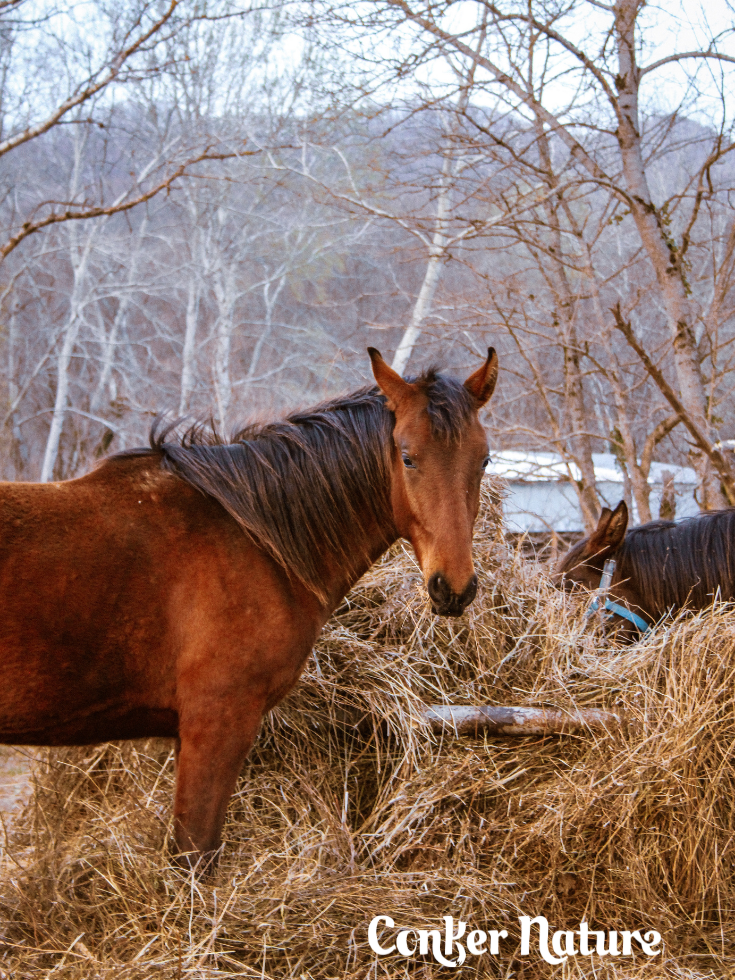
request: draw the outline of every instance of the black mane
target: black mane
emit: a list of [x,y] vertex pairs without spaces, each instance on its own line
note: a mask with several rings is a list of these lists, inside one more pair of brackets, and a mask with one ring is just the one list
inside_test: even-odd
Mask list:
[[701,608],[712,602],[716,594],[725,600],[735,598],[735,508],[690,517],[678,523],[657,520],[628,531],[616,555],[621,578],[630,580],[660,616],[673,606],[679,608],[686,605]]

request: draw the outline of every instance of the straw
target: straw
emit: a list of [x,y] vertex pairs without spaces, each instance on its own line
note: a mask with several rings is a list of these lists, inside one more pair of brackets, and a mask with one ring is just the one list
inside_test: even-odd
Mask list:
[[[174,773],[171,744],[158,741],[48,751],[36,770],[30,801],[8,832],[2,859],[0,977],[107,978],[322,978],[437,977],[448,972],[428,955],[374,957],[366,933],[372,916],[387,915],[404,928],[442,929],[447,914],[475,929],[508,929],[500,955],[467,956],[461,977],[706,978],[730,973],[735,932],[735,773],[735,616],[727,605],[663,625],[644,641],[622,649],[592,630],[575,600],[551,588],[545,569],[508,550],[499,532],[498,495],[487,489],[475,544],[481,593],[458,621],[433,617],[410,549],[398,545],[359,583],[327,626],[296,690],[266,720],[229,808],[219,870],[205,882],[175,869],[169,850]],[[477,704],[619,711],[636,722],[628,727],[558,736],[460,738],[432,732],[423,714],[426,704]],[[520,953],[518,915],[545,915],[552,929],[651,929],[663,934],[664,950],[658,957],[575,957],[559,967]]]

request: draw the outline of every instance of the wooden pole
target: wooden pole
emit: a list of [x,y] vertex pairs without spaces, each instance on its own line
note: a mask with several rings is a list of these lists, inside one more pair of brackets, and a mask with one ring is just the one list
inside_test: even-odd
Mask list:
[[563,734],[588,730],[620,730],[627,722],[622,715],[613,711],[598,709],[583,709],[571,712],[539,708],[482,706],[429,705],[423,713],[433,731],[439,733],[453,733],[457,735],[477,735],[482,732],[498,735],[522,736],[528,735]]

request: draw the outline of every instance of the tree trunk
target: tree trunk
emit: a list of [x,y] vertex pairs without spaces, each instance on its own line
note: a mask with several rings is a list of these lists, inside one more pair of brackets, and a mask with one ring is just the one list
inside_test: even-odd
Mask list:
[[[405,331],[394,356],[392,367],[398,374],[403,374],[419,336],[424,322],[430,311],[445,259],[449,242],[447,223],[449,217],[452,187],[459,167],[452,146],[445,153],[440,181],[433,235],[424,279],[412,313],[411,322]],[[453,123],[467,108],[476,70],[476,64],[472,62],[463,80],[453,117]],[[485,12],[478,42],[478,52],[484,42],[487,22],[487,12]],[[450,135],[453,128],[450,124],[447,128]]]
[[434,231],[424,278],[412,314],[411,320],[402,337],[392,362],[392,369],[403,375],[426,318],[430,311],[433,300],[441,275],[447,245],[446,224],[449,215],[451,186],[453,173],[453,153],[448,149],[444,159],[437,203]]
[[273,314],[278,297],[286,282],[285,274],[275,281],[275,289],[270,289],[274,284],[273,278],[263,284],[263,300],[265,308],[265,321],[262,329],[254,346],[245,380],[250,383],[256,375],[256,371],[258,367],[264,346],[272,331],[273,323]]
[[191,395],[193,387],[195,349],[200,297],[199,283],[197,278],[192,272],[189,276],[187,290],[187,300],[184,343],[183,343],[180,385],[180,398],[178,412],[180,416],[186,415],[189,410]]
[[[584,384],[580,364],[580,347],[575,320],[575,298],[568,281],[567,270],[563,261],[564,249],[557,212],[552,199],[547,199],[543,206],[552,242],[550,250],[557,296],[557,308],[561,322],[560,337],[564,360],[565,399],[572,429],[570,437],[574,458],[580,471],[581,481],[576,485],[586,531],[590,534],[596,527],[600,508],[597,494],[588,415],[585,404]],[[536,133],[542,167],[549,185],[554,188],[558,182],[553,168],[548,138],[541,121],[536,117]]]
[[214,378],[217,419],[218,427],[223,434],[229,420],[228,416],[232,397],[232,385],[230,371],[230,364],[235,298],[234,269],[230,267],[221,268],[215,277],[214,289],[218,307],[218,314],[215,329]]
[[628,395],[622,380],[622,372],[614,350],[613,337],[608,315],[604,312],[597,279],[594,270],[589,247],[569,208],[567,212],[575,233],[583,248],[583,271],[588,282],[590,294],[603,345],[608,355],[609,363],[605,365],[605,374],[612,390],[616,413],[616,420],[622,441],[628,479],[640,522],[645,523],[651,520],[650,501],[650,487],[647,480],[648,472],[644,472],[639,460],[629,420],[627,407]]
[[110,332],[102,341],[103,357],[101,372],[94,394],[90,402],[90,412],[95,415],[100,408],[105,395],[105,391],[109,386],[119,338],[122,333],[138,272],[138,265],[144,239],[147,232],[148,219],[145,215],[134,241],[124,289],[119,298],[118,305]]
[[10,409],[11,449],[11,458],[13,466],[13,478],[17,480],[23,478],[28,460],[28,450],[23,440],[19,422],[19,414],[16,405],[19,393],[17,381],[18,366],[16,362],[17,320],[17,300],[13,300],[8,326],[8,373],[9,385],[8,389]]
[[69,394],[69,370],[81,323],[82,300],[91,248],[96,229],[90,228],[80,254],[76,254],[76,231],[74,227],[72,246],[73,284],[68,317],[56,362],[56,392],[52,417],[41,469],[40,482],[49,482],[53,478]]
[[[636,20],[639,9],[639,0],[620,0],[615,5],[615,32],[618,56],[619,71],[617,79],[619,116],[617,134],[631,213],[644,247],[653,266],[663,301],[674,350],[674,357],[682,403],[698,427],[712,439],[708,417],[705,385],[700,369],[688,295],[688,287],[678,247],[669,234],[665,217],[653,205],[647,180],[639,130],[638,96],[640,73],[636,60]],[[696,462],[701,481],[701,507],[705,509],[725,507],[727,503],[721,489],[719,477],[707,457],[699,452]]]

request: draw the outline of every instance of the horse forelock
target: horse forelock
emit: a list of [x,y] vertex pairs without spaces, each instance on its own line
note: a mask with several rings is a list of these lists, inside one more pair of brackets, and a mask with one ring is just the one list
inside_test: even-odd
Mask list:
[[[349,570],[362,558],[359,528],[367,522],[388,525],[391,521],[390,478],[393,414],[386,409],[384,397],[376,386],[368,386],[351,394],[319,404],[310,410],[291,413],[283,421],[247,425],[227,441],[211,424],[198,422],[177,433],[179,422],[158,420],[151,429],[150,449],[125,451],[110,459],[160,454],[162,467],[220,502],[246,533],[288,571],[321,598],[324,551]],[[427,409],[435,438],[458,440],[474,409],[472,398],[461,383],[444,377],[433,368],[412,381],[428,396]]]
[[466,387],[460,382],[439,373],[437,367],[432,367],[416,378],[409,379],[428,399],[427,410],[433,434],[444,442],[454,442],[460,440],[477,407],[475,400]]
[[654,521],[631,530],[627,534],[616,555],[620,577],[628,580],[639,593],[642,603],[658,615],[662,615],[672,606],[679,608],[688,604],[699,609],[709,604],[717,593],[724,599],[735,599],[735,508],[689,518],[677,523],[666,521]]

